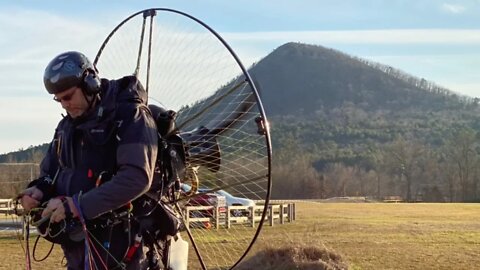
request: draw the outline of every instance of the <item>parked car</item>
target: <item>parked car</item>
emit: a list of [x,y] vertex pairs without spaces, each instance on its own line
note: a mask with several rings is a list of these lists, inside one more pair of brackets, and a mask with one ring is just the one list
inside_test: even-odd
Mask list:
[[[238,197],[231,194],[224,190],[217,190],[219,191],[214,191],[214,193],[225,197],[227,206],[249,206],[247,207],[255,206],[256,204],[253,200],[246,198]],[[242,216],[246,216],[250,215],[248,210],[242,210],[236,209],[231,211],[232,215],[237,217]],[[208,192],[208,189],[201,188],[198,192]]]
[[[191,197],[187,202],[186,206],[215,206],[219,208],[220,217],[217,217],[220,219],[225,218],[227,202],[226,197],[217,193],[209,192],[203,192],[199,189],[196,194],[201,193],[200,195],[196,195]],[[201,211],[197,211],[191,212],[193,217],[214,217],[214,210],[203,210]],[[181,190],[186,193],[191,190],[191,186],[187,184],[182,183]]]

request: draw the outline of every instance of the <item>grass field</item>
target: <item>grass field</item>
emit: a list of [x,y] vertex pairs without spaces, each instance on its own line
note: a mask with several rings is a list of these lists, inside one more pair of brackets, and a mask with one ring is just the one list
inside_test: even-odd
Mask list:
[[[295,223],[281,225],[277,224],[273,227],[265,226],[262,233],[249,256],[255,257],[256,253],[267,248],[292,247],[324,247],[342,256],[351,269],[477,269],[480,264],[480,205],[474,204],[418,204],[350,203],[312,203],[302,202],[297,204],[297,214]],[[10,237],[0,236],[0,269],[25,269],[25,261],[19,241]],[[33,270],[61,269],[62,254],[57,246],[52,254],[45,262],[33,264]],[[212,234],[225,235],[225,244],[233,245],[236,239],[227,239],[228,235],[221,231],[211,230]],[[43,256],[49,246],[45,243],[40,246],[38,257]],[[190,269],[199,269],[192,262]],[[194,261],[193,254],[189,260]]]
[[331,203],[302,203],[297,206],[297,221],[293,224],[284,225],[280,230],[284,230],[285,239],[278,237],[276,232],[277,228],[267,228],[263,231],[262,238],[264,243],[271,243],[276,240],[279,245],[287,245],[289,240],[294,244],[301,241],[310,246],[318,246],[323,245],[341,254],[347,261],[350,269],[476,269],[480,264],[480,205],[476,204],[402,204],[366,203],[351,204]]

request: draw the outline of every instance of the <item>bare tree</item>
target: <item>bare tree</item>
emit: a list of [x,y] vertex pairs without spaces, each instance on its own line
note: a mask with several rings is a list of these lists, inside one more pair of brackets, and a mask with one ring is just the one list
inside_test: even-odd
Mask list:
[[421,157],[425,150],[422,144],[415,142],[407,142],[403,137],[399,137],[390,145],[386,147],[385,152],[385,157],[386,165],[392,173],[397,173],[399,176],[401,181],[405,181],[406,185],[406,200],[410,202],[412,201],[412,184],[415,176],[415,172],[418,171],[419,164],[421,160]]
[[469,128],[465,128],[453,134],[453,135],[446,144],[444,151],[447,161],[455,165],[460,185],[461,193],[461,200],[464,201],[468,199],[471,185],[474,169],[478,162],[478,156],[474,148],[477,146],[476,139],[476,132]]

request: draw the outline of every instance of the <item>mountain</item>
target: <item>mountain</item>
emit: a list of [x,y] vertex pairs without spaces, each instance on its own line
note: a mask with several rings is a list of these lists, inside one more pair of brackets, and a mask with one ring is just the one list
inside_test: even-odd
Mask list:
[[407,110],[412,107],[426,110],[456,108],[461,105],[458,101],[468,100],[470,98],[460,96],[449,90],[438,86],[424,79],[420,79],[402,72],[391,67],[356,58],[337,51],[319,46],[296,43],[288,43],[279,47],[251,68],[251,73],[259,80],[262,91],[264,104],[269,115],[294,114],[301,111],[305,115],[311,114],[322,108],[329,109],[339,107],[348,102],[368,111],[381,110]]
[[353,149],[363,150],[357,144],[364,144],[370,141],[374,143],[385,143],[393,140],[398,134],[424,141],[434,145],[442,144],[446,132],[452,127],[465,125],[480,130],[480,123],[476,117],[480,111],[477,99],[459,95],[424,79],[418,78],[391,67],[353,57],[332,49],[319,46],[296,43],[288,43],[279,47],[251,68],[251,72],[259,83],[262,98],[267,114],[274,126],[283,129],[274,135],[277,149],[282,147],[281,138],[289,135],[301,140],[306,148],[310,148],[319,142],[329,140],[342,145],[351,145]]

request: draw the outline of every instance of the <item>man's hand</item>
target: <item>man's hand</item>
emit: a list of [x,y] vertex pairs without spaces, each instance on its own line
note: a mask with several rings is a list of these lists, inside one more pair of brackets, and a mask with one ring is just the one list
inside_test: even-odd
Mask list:
[[27,212],[36,207],[40,204],[40,202],[43,197],[43,192],[39,189],[34,186],[31,187],[26,189],[22,192],[20,194],[21,199],[20,201],[22,206]]
[[66,215],[65,204],[68,204],[68,208],[69,208],[72,214],[72,217],[78,217],[78,212],[77,212],[72,199],[71,197],[64,197],[66,198],[62,201],[61,199],[57,198],[52,199],[48,202],[47,206],[42,213],[42,217],[48,216],[51,215],[50,217],[50,221],[54,223],[60,222],[66,218]]

